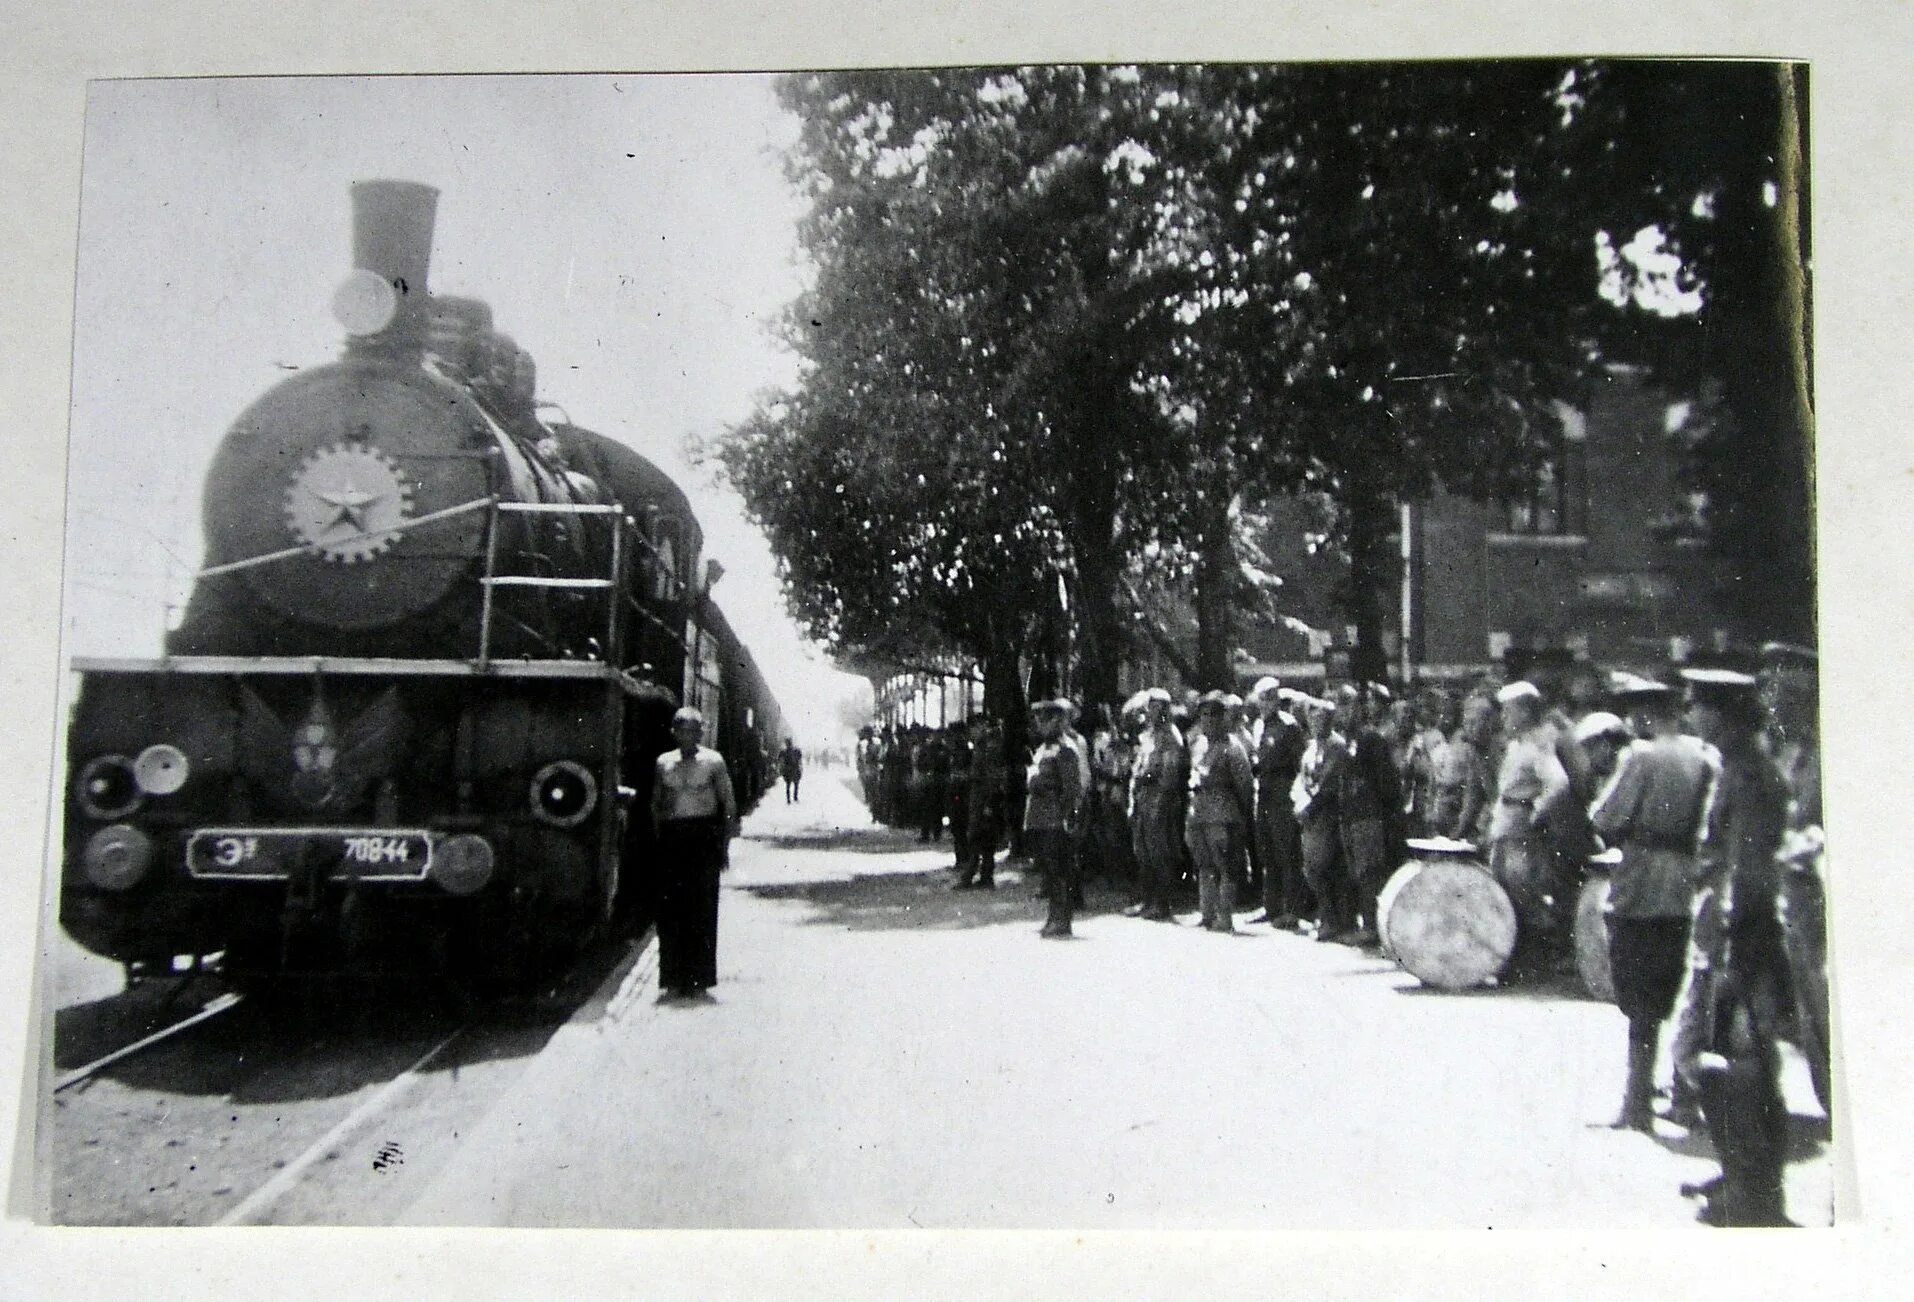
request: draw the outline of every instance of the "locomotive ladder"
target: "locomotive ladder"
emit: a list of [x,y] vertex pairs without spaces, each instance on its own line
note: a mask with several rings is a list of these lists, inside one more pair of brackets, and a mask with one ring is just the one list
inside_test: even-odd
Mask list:
[[478,664],[481,670],[489,667],[494,593],[500,587],[535,588],[609,592],[604,657],[608,664],[619,665],[622,655],[620,605],[617,595],[624,582],[624,534],[627,526],[624,508],[617,504],[573,503],[545,503],[498,501],[493,505],[498,513],[615,517],[611,541],[610,576],[601,578],[555,578],[525,575],[502,575],[497,573],[498,515],[489,521],[482,591]]

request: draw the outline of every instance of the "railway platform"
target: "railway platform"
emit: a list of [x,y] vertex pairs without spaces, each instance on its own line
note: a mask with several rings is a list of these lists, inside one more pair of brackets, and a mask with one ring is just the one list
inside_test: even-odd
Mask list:
[[[1570,987],[1445,994],[1427,989],[1377,955],[1250,925],[1232,936],[1129,918],[1095,882],[1074,940],[1039,940],[1041,906],[1013,868],[1000,871],[995,893],[949,891],[951,850],[876,826],[837,774],[815,773],[796,807],[773,794],[749,820],[723,881],[718,986],[705,1003],[658,1003],[654,965],[644,954],[542,1052],[395,1220],[403,1224],[691,1228],[1138,1228],[1193,1229],[1682,1227],[1694,1219],[1678,1188],[1715,1170],[1705,1138],[1668,1127],[1655,1136],[1606,1129],[1620,1097],[1623,1019]],[[1789,1062],[1786,1084],[1797,1142],[1788,1182],[1789,1213],[1802,1224],[1828,1224],[1832,1203],[1831,1147],[1800,1061]]]

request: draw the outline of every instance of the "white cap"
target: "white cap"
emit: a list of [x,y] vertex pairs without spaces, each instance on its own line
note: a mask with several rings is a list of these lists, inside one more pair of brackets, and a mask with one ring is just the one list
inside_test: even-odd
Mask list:
[[1541,700],[1541,692],[1533,683],[1526,680],[1518,680],[1505,686],[1498,691],[1495,698],[1499,705],[1505,705],[1520,700]]
[[1579,743],[1603,736],[1630,736],[1628,726],[1617,716],[1607,711],[1595,711],[1579,720],[1574,727],[1574,739]]

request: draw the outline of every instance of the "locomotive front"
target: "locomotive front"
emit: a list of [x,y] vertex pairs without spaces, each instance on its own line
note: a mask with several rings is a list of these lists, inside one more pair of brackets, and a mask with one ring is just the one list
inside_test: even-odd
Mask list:
[[[504,552],[537,554],[558,570],[578,573],[587,564],[571,523],[486,515],[492,501],[566,502],[582,495],[562,466],[538,455],[530,358],[491,328],[489,309],[471,300],[431,296],[427,288],[437,191],[414,182],[374,181],[354,185],[353,270],[334,298],[334,313],[348,333],[344,356],[276,385],[241,415],[220,445],[207,476],[202,510],[207,563],[168,650],[176,654],[468,655],[477,635],[474,573],[488,545],[486,530],[496,520],[507,533],[491,544]],[[504,645],[506,655],[536,650]]]
[[666,684],[679,673],[697,531],[690,515],[589,432],[538,421],[529,357],[493,328],[485,305],[426,291],[436,191],[409,182],[377,181],[354,186],[354,270],[333,302],[348,337],[342,358],[276,385],[239,417],[216,453],[204,491],[206,566],[161,660],[85,663],[72,719],[61,922],[87,948],[133,965],[221,951],[231,971],[382,966],[421,958],[485,974],[572,949],[614,910],[625,838],[619,791],[644,755],[637,721],[669,712],[664,689],[638,681],[648,664]]

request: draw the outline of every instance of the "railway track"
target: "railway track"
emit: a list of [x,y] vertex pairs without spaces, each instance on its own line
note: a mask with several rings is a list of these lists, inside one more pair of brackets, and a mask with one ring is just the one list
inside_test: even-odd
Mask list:
[[65,1224],[122,1225],[375,1224],[393,1219],[496,1097],[581,1007],[590,1008],[649,951],[640,942],[604,946],[537,998],[489,1006],[475,1015],[396,996],[291,1005],[255,996],[223,995],[195,1013],[59,1075],[51,1086],[42,1120],[51,1129],[52,1221]]
[[219,996],[191,1016],[58,1076],[53,1085],[53,1092],[57,1094],[92,1078],[111,1066],[155,1046],[238,1006],[245,998],[236,992]]

